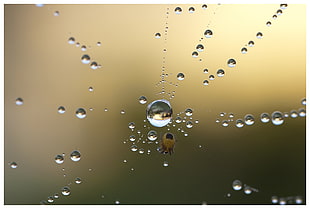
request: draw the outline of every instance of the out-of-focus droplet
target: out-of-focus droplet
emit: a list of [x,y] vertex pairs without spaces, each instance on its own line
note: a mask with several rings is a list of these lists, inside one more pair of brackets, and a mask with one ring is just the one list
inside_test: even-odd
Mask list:
[[17,163],[16,162],[12,162],[8,165],[10,165],[10,167],[14,169],[17,168]]
[[230,67],[235,67],[236,65],[236,60],[234,59],[230,59],[227,61],[227,65]]
[[55,158],[55,162],[58,164],[62,164],[64,162],[64,158],[63,155],[56,155]]
[[299,196],[298,195],[295,199],[295,203],[298,204],[302,204],[303,203],[303,199]]
[[117,204],[120,204],[120,201],[116,200],[115,203],[115,204],[119,205]]
[[261,121],[261,122],[266,123],[268,123],[270,121],[270,117],[268,113],[262,113],[260,117]]
[[45,5],[43,4],[35,4],[37,8],[38,7],[43,7]]
[[204,46],[202,44],[198,44],[196,47],[197,51],[200,52],[204,51]]
[[120,114],[124,115],[122,114],[125,114],[125,110],[121,110],[120,113]]
[[177,75],[177,79],[180,80],[184,80],[185,76],[183,73],[178,73]]
[[234,180],[232,184],[232,188],[235,190],[237,190],[237,191],[242,189],[242,182],[239,180]]
[[272,116],[272,123],[275,125],[280,125],[284,123],[284,119],[283,114],[279,111],[275,111],[274,113],[273,111],[271,118]]
[[19,105],[23,105],[24,102],[22,98],[17,98],[15,102],[15,104],[21,106]]
[[[87,49],[88,48],[84,45],[82,45],[81,48],[82,51],[86,51]],[[84,63],[84,64],[88,64],[89,62],[88,63]]]
[[74,44],[75,42],[75,38],[74,37],[70,37],[68,40],[69,45],[70,44]]
[[254,120],[254,116],[250,114],[247,114],[244,118],[245,124],[248,125],[253,125],[255,121]]
[[176,15],[177,14],[181,14],[182,13],[182,9],[180,7],[176,7],[175,10]]
[[245,186],[244,189],[244,193],[247,194],[251,194],[252,192],[252,190],[249,186]]
[[61,191],[64,196],[66,196],[70,195],[71,192],[70,187],[66,186],[62,188]]
[[76,111],[76,117],[80,118],[81,119],[85,118],[86,117],[86,113],[85,109],[81,108],[78,108]]
[[279,200],[279,204],[282,205],[286,205],[286,199],[284,198],[280,198]]
[[101,42],[98,41],[97,44],[97,46],[101,46]]
[[160,33],[156,33],[155,36],[156,40],[157,39],[161,38],[161,34]]
[[241,51],[242,54],[246,54],[247,52],[247,48],[245,47],[244,46],[241,50]]
[[256,35],[257,38],[260,39],[264,36],[263,35],[261,32],[258,32]]
[[59,16],[60,14],[60,12],[59,11],[55,11],[54,14],[54,16]]
[[278,197],[277,196],[273,196],[271,197],[271,201],[273,204],[277,204],[278,202]]
[[164,167],[168,167],[169,165],[168,161],[164,161],[163,165]]
[[139,103],[142,104],[146,104],[147,102],[147,98],[144,96],[140,96],[139,99]]
[[225,71],[222,69],[218,69],[217,74],[218,77],[223,77],[225,75]]
[[81,157],[81,155],[79,151],[77,150],[76,150],[72,151],[72,153],[70,155],[71,160],[75,162],[80,161]]
[[157,138],[157,132],[153,130],[152,130],[148,132],[147,137],[150,141],[155,141]]
[[213,36],[213,32],[212,31],[208,29],[209,30],[207,30],[204,32],[204,36],[207,38],[211,38]]
[[81,59],[82,63],[85,64],[89,64],[90,62],[90,56],[86,54],[82,56]]

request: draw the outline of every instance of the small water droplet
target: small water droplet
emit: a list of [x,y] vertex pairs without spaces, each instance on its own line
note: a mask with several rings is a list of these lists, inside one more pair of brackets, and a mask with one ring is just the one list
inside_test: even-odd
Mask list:
[[213,32],[212,31],[208,29],[209,30],[207,30],[204,32],[204,36],[207,38],[211,38],[213,36]]
[[74,152],[73,150],[70,156],[71,160],[76,162],[79,161],[80,161],[81,157],[81,155],[79,151],[78,150],[74,150]]
[[90,68],[94,70],[98,69],[98,65],[97,62],[93,62],[90,64]]
[[16,162],[12,162],[8,164],[10,165],[10,167],[14,169],[17,168],[17,163]]
[[269,21],[267,21],[266,24],[268,27],[272,25],[273,24]]
[[17,106],[18,105],[23,105],[24,102],[22,98],[17,98],[15,102]]
[[[81,48],[82,51],[86,51],[87,49],[88,48],[84,45],[82,45]],[[84,63],[84,64],[88,64],[89,62],[88,63]]]
[[208,80],[204,80],[203,83],[203,85],[207,86],[209,83],[209,81]]
[[207,9],[207,5],[205,4],[203,4],[202,7],[202,9]]
[[144,149],[142,148],[140,148],[138,152],[140,154],[144,154]]
[[221,112],[220,115],[220,117],[222,117],[226,115],[226,113],[225,112]]
[[241,52],[242,54],[246,54],[247,52],[247,48],[243,47],[241,50]]
[[116,200],[115,203],[115,204],[119,205],[117,204],[120,204],[120,201]]
[[277,19],[277,15],[273,15],[272,17],[273,19]]
[[76,185],[77,184],[81,184],[82,182],[81,178],[77,177],[75,180]]
[[176,7],[175,10],[176,15],[177,14],[181,14],[182,13],[182,9],[180,7]]
[[249,41],[248,44],[249,47],[253,47],[254,45],[254,41]]
[[225,71],[222,69],[218,69],[217,74],[218,77],[223,77],[225,75]]
[[193,112],[194,111],[190,108],[187,108],[185,111],[185,115],[188,116],[192,116]]
[[93,87],[89,87],[88,90],[89,92],[93,92],[94,91]]
[[82,63],[85,64],[89,64],[90,62],[90,56],[86,54],[84,54],[81,58]]
[[178,116],[175,118],[176,123],[181,123],[182,122],[182,118]]
[[150,141],[155,141],[157,138],[157,132],[153,130],[152,130],[148,132],[147,137]]
[[69,45],[70,44],[74,44],[75,42],[75,38],[74,37],[70,37],[68,40]]
[[270,117],[268,113],[262,113],[260,117],[261,121],[261,122],[266,123],[268,123],[270,121]]
[[286,201],[285,198],[280,198],[279,200],[279,204],[282,205],[286,205]]
[[237,190],[237,191],[242,189],[242,184],[240,180],[234,180],[232,184],[232,188],[235,190]]
[[253,115],[249,114],[247,114],[244,118],[245,124],[248,125],[253,125],[255,121],[254,122],[254,118]]
[[296,110],[292,110],[290,113],[291,118],[295,118],[298,117],[298,112]]
[[236,122],[236,127],[240,128],[244,126],[244,123],[242,119],[237,119]]
[[62,164],[64,162],[64,158],[63,155],[56,155],[55,160],[56,163],[58,164]]
[[59,194],[57,193],[54,194],[54,199],[58,199],[59,198]]
[[61,107],[58,107],[58,113],[62,114],[65,113],[65,108],[63,106],[59,106]]
[[169,165],[168,161],[164,161],[163,164],[164,167],[168,167]]
[[198,56],[198,52],[194,51],[193,53],[192,51],[192,56],[193,58],[197,58]]
[[86,111],[82,108],[78,108],[76,111],[76,117],[80,118],[81,119],[85,118],[86,116]]
[[288,5],[289,4],[280,4],[280,8],[282,9],[286,9]]
[[194,7],[190,7],[188,11],[190,12],[188,13],[194,13],[195,12],[195,8]]
[[140,96],[139,99],[139,103],[142,104],[146,104],[147,102],[147,98],[144,96]]
[[227,127],[229,125],[227,120],[223,120],[222,122],[222,126],[225,127]]
[[295,203],[298,204],[302,204],[303,202],[302,198],[298,196],[295,198]]
[[273,112],[271,116],[272,118],[272,123],[275,125],[279,125],[283,124],[284,120],[283,114],[279,111],[274,111],[276,112]]
[[135,135],[131,135],[129,138],[130,141],[133,142],[137,139],[136,138]]
[[61,191],[64,196],[66,196],[70,195],[71,192],[70,187],[66,186],[62,188]]
[[280,9],[279,10],[278,9],[276,13],[278,16],[282,15],[283,11]]
[[59,16],[60,14],[60,12],[59,11],[55,11],[54,14],[54,16]]
[[209,78],[210,80],[214,80],[215,79],[214,75],[210,75]]
[[300,108],[299,111],[299,116],[301,117],[305,117],[306,115],[306,110],[304,108]]
[[277,204],[278,202],[278,197],[277,196],[273,196],[271,197],[271,201],[273,204]]
[[261,32],[258,32],[256,35],[257,38],[260,39],[264,36],[263,35]]
[[236,66],[236,62],[235,59],[230,59],[227,61],[227,65],[230,67],[235,67]]
[[160,33],[156,33],[155,36],[155,38],[159,39],[160,37],[161,39],[161,34]]
[[121,110],[120,113],[121,114],[125,114],[125,110]]
[[128,125],[129,129],[134,129],[135,127],[135,123],[134,122],[130,122]]
[[187,129],[188,128],[192,128],[193,126],[193,122],[191,121],[187,121],[186,124]]
[[185,77],[183,73],[178,73],[177,75],[177,79],[180,80],[184,80]]
[[247,194],[251,194],[252,192],[251,188],[249,186],[245,186],[244,189],[244,193]]
[[208,73],[208,69],[204,69],[203,72],[204,73]]
[[196,47],[197,51],[200,52],[204,51],[204,46],[202,44],[198,44]]
[[301,103],[302,105],[306,105],[306,98],[302,99]]
[[136,145],[132,145],[131,147],[131,151],[136,152],[138,149]]

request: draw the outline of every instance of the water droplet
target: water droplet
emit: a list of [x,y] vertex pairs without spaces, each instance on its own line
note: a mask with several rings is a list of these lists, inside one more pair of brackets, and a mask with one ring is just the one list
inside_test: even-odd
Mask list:
[[76,111],[76,117],[80,118],[81,119],[85,118],[86,116],[86,111],[82,108],[78,108]]
[[75,38],[74,37],[70,37],[68,40],[69,45],[70,44],[74,44],[75,42]]
[[198,56],[198,52],[194,51],[193,53],[192,51],[192,57],[197,58]]
[[211,38],[213,36],[213,32],[212,31],[208,29],[209,30],[207,30],[204,32],[204,36],[207,38]]
[[64,158],[63,155],[56,155],[55,160],[56,163],[58,164],[62,164],[64,162]]
[[22,98],[17,98],[15,102],[17,106],[18,105],[23,105],[23,103],[24,103]]
[[143,154],[144,153],[144,149],[142,148],[140,148],[138,152],[139,154]]
[[302,204],[303,202],[302,198],[298,196],[295,198],[295,203],[298,204]]
[[235,67],[236,65],[236,61],[233,59],[229,59],[227,62],[228,66],[231,67]]
[[226,197],[230,198],[232,196],[230,195],[232,194],[228,193],[227,192]]
[[203,4],[202,7],[202,9],[207,9],[207,5],[205,4]]
[[244,118],[245,124],[248,125],[253,125],[255,121],[254,122],[254,118],[253,115],[249,114],[247,114]]
[[123,160],[124,163],[128,163],[127,162],[126,158],[125,160]]
[[263,35],[261,32],[258,32],[256,35],[257,38],[260,39],[264,36]]
[[272,17],[273,19],[277,19],[277,15],[273,15]]
[[229,125],[227,120],[223,120],[222,122],[222,126],[225,127],[227,127]]
[[275,111],[274,113],[273,111],[271,118],[272,116],[272,123],[275,125],[279,125],[283,124],[284,120],[283,114],[279,111]]
[[204,73],[208,73],[208,69],[204,69],[203,72]]
[[125,110],[121,110],[120,112],[121,114],[125,114]]
[[175,10],[176,15],[177,14],[181,14],[182,13],[182,9],[180,7],[176,7]]
[[219,77],[223,77],[225,75],[225,71],[223,69],[219,69],[217,72],[217,76]]
[[176,123],[181,123],[182,122],[182,118],[178,116],[175,118]]
[[58,113],[62,114],[65,113],[65,108],[63,106],[59,106],[61,107],[58,107]]
[[283,15],[281,14],[283,13],[281,9],[280,9],[279,10],[278,9],[276,13],[279,17],[279,15]]
[[247,48],[243,47],[241,50],[241,52],[242,54],[246,54],[247,52]]
[[222,117],[226,115],[226,113],[225,112],[221,112],[220,115],[220,117]]
[[171,120],[172,113],[172,109],[170,104],[169,101],[162,99],[164,100],[156,100],[149,104],[147,108],[147,118],[148,120],[151,124],[152,125],[156,127],[162,127],[167,125]]
[[119,205],[117,204],[120,204],[120,201],[116,200],[115,203],[115,204]]
[[131,135],[129,138],[130,141],[133,142],[137,139],[136,138],[134,135]]
[[59,16],[60,14],[60,12],[59,11],[55,11],[54,14],[54,16]]
[[215,79],[214,75],[210,75],[209,78],[210,80],[214,80]]
[[183,73],[178,73],[177,75],[177,79],[180,80],[184,80],[185,77]]
[[81,178],[77,177],[75,180],[76,185],[77,184],[81,184],[82,182]]
[[140,96],[139,99],[139,103],[142,104],[146,104],[147,102],[147,98],[144,96]]
[[195,120],[195,123],[198,124],[199,122],[199,120]]
[[159,39],[160,37],[161,39],[161,34],[160,33],[156,33],[155,36],[155,38]]
[[134,122],[130,122],[128,125],[129,129],[134,129],[135,127],[135,123]]
[[11,168],[15,168],[13,169],[17,168],[17,163],[16,162],[12,162],[9,164]]
[[188,116],[192,116],[193,112],[194,111],[190,108],[187,108],[185,111],[185,115]]
[[306,105],[306,98],[302,99],[301,103],[302,105]]
[[242,119],[237,119],[236,122],[236,127],[240,128],[244,126],[244,123]]
[[293,119],[294,118],[298,117],[298,112],[296,110],[292,110],[290,113],[290,115]]
[[251,188],[249,186],[245,186],[244,189],[244,193],[247,194],[251,194],[252,192]]
[[197,51],[200,52],[204,51],[204,46],[202,44],[198,44],[196,47]]
[[268,113],[262,113],[260,117],[261,121],[261,122],[266,123],[268,123],[270,121],[270,117]]
[[98,65],[97,62],[93,62],[90,64],[90,68],[94,70],[98,69]]
[[194,7],[190,7],[189,9],[189,13],[194,13],[195,12],[195,8]]
[[253,47],[254,45],[254,41],[249,41],[248,44],[249,47]]
[[285,118],[289,117],[289,113],[288,112],[284,112],[284,114],[283,114]]
[[208,80],[204,80],[203,83],[203,85],[207,86],[209,83],[209,81]]
[[70,195],[71,192],[70,187],[66,186],[64,187],[63,187],[61,191],[64,196],[66,196]]
[[242,189],[242,184],[240,180],[234,180],[232,184],[232,188],[235,190],[237,190],[237,191]]
[[186,124],[187,129],[188,128],[192,128],[193,126],[193,122],[191,121],[187,121]]
[[280,8],[282,9],[286,9],[288,5],[289,4],[280,4]]
[[169,165],[168,161],[164,161],[163,164],[164,167],[168,167]]
[[157,138],[157,132],[153,130],[152,130],[148,132],[147,137],[150,141],[155,141]]
[[[87,49],[88,48],[84,45],[82,45],[81,48],[82,51],[86,51]],[[84,63],[86,64],[90,63],[88,62],[89,63]]]
[[306,115],[306,110],[304,108],[300,108],[299,111],[299,116],[301,117],[305,117]]
[[273,24],[269,21],[267,21],[266,24],[268,27],[272,25]]
[[79,151],[75,150],[71,153],[70,157],[71,159],[71,160],[76,162],[79,161],[80,161],[81,157],[81,155]]
[[281,205],[285,205],[286,203],[286,202],[285,198],[280,198],[279,201],[280,206]]
[[271,197],[271,201],[273,204],[277,204],[278,202],[278,197],[277,196],[273,196]]
[[138,149],[136,145],[132,145],[131,147],[131,151],[136,152]]
[[86,54],[82,56],[81,59],[82,63],[85,64],[89,64],[90,62],[90,56]]
[[54,194],[54,199],[58,199],[59,198],[59,194],[57,193]]

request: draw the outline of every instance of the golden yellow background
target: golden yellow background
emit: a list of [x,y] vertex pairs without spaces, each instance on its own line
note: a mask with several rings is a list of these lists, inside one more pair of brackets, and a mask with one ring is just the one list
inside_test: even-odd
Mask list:
[[[71,182],[71,194],[67,197],[61,196],[53,204],[114,204],[117,199],[122,204],[200,204],[205,201],[209,204],[271,204],[270,198],[273,194],[280,197],[301,195],[305,199],[305,118],[286,118],[283,125],[264,124],[259,121],[259,115],[265,111],[270,114],[274,111],[288,112],[306,107],[301,104],[301,99],[305,98],[306,46],[305,5],[291,3],[275,21],[271,18],[279,8],[278,4],[259,4],[209,5],[205,11],[200,5],[47,5],[40,7],[33,5],[4,5],[5,71],[5,204],[38,204],[54,193],[60,193],[61,188]],[[143,145],[146,149],[151,149],[151,155],[130,152],[130,143],[122,143],[132,134],[127,123],[134,121],[145,137],[148,129],[156,129],[160,135],[166,132],[168,128],[153,128],[148,123],[144,123],[146,106],[139,103],[138,99],[142,94],[148,98],[148,103],[163,97],[157,93],[162,89],[156,86],[161,77],[163,55],[166,61],[167,82],[178,83],[178,88],[168,84],[165,89],[168,93],[175,90],[175,97],[170,101],[175,115],[189,107],[194,110],[193,118],[200,120],[191,130],[184,128],[190,136],[186,137],[173,126],[170,131],[178,137],[175,153],[169,157],[156,152],[156,146]],[[227,128],[215,122],[221,112],[234,113],[234,119],[242,118],[249,113],[255,116],[255,125],[236,129],[234,120]],[[261,191],[249,195],[231,189],[233,179],[239,179],[243,182]],[[101,65],[101,69],[93,70],[87,65],[81,63],[82,54],[87,54]],[[221,68],[225,70],[225,76],[209,82],[209,86],[203,86],[202,82]],[[69,158],[70,153],[77,148],[82,154],[80,162],[72,162]],[[78,47],[67,43],[70,37],[89,48],[84,52]],[[200,42],[206,49],[196,58],[190,56]],[[87,114],[86,119],[78,119],[74,112],[79,108],[86,108]],[[61,165],[54,163],[54,157],[65,152],[65,162]],[[248,54],[241,54],[240,50],[252,39],[255,43],[255,47],[248,47]],[[228,67],[226,61],[232,57],[238,62],[235,68]],[[203,35],[207,28],[213,30],[213,38],[207,39]],[[184,81],[177,81],[176,76],[180,71],[186,75]],[[17,97],[24,98],[24,104],[20,106],[14,105]],[[16,169],[11,169],[7,163],[14,161],[19,165]],[[57,113],[58,106],[64,106],[67,111],[63,114]],[[184,11],[180,14],[175,14],[174,9],[178,6]],[[82,179],[81,186],[74,183],[76,176]],[[257,32],[263,32],[262,40],[255,37]],[[187,11],[190,6],[195,8],[193,15]],[[154,38],[157,32],[161,33],[161,39]],[[168,168],[162,165],[165,160],[169,162]],[[265,26],[267,21],[273,22],[270,27]],[[168,28],[167,36],[163,35],[167,24]],[[205,68],[210,69],[208,74],[202,73]],[[87,91],[90,86],[94,88],[93,92]],[[59,16],[54,16],[54,11],[59,11]],[[125,115],[120,114],[120,110],[125,110]],[[231,194],[230,198],[225,197],[227,193]],[[97,46],[99,40],[103,45]]]

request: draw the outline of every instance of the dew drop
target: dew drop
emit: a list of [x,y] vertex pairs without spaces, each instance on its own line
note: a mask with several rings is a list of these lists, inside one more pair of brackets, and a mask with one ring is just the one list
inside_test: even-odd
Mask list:
[[280,198],[279,200],[279,204],[282,205],[286,205],[286,201],[285,198]]
[[202,44],[198,44],[196,47],[197,51],[200,52],[204,51],[204,46]]
[[54,199],[58,199],[59,198],[59,194],[57,193],[54,194]]
[[142,104],[146,104],[147,102],[147,98],[144,96],[140,96],[139,99],[139,103]]
[[241,52],[242,54],[246,54],[247,52],[247,48],[243,47],[241,50]]
[[197,58],[198,56],[198,52],[194,51],[193,53],[192,51],[192,56],[193,58]]
[[248,44],[249,47],[253,47],[254,45],[254,41],[249,41]]
[[90,56],[86,54],[82,56],[81,60],[83,64],[89,64],[90,62]]
[[302,105],[306,105],[306,98],[302,99],[301,103]]
[[271,118],[272,116],[272,123],[275,125],[279,125],[283,124],[284,120],[283,114],[279,111],[275,111],[274,113],[273,111]]
[[[84,45],[82,45],[81,48],[82,51],[86,51],[87,49],[88,48]],[[84,63],[86,64],[90,63],[88,62],[89,63]]]
[[203,72],[204,73],[208,74],[206,73],[208,73],[208,69],[204,69]]
[[193,126],[193,122],[191,121],[187,121],[186,124],[187,129],[188,128],[192,128]]
[[55,158],[55,162],[58,164],[62,164],[64,162],[64,158],[63,155],[56,155]]
[[234,180],[232,184],[232,188],[235,190],[237,190],[237,191],[242,189],[242,184],[240,180]]
[[135,135],[131,135],[129,138],[130,141],[133,142],[137,139],[136,138]]
[[185,77],[183,73],[178,73],[177,75],[177,79],[181,81],[182,79],[183,81]]
[[298,196],[295,198],[295,203],[298,204],[302,204],[303,202],[302,198]]
[[164,167],[168,167],[169,165],[168,161],[164,161],[163,164]]
[[188,11],[190,12],[188,13],[194,13],[195,12],[195,8],[194,7],[190,7]]
[[273,19],[277,19],[277,15],[273,15],[272,17]]
[[242,119],[237,119],[236,122],[236,127],[240,128],[244,126],[244,123]]
[[78,150],[74,150],[70,155],[71,160],[75,162],[80,161],[81,157],[81,155],[79,151]]
[[280,8],[282,9],[286,9],[288,5],[286,4],[280,4]]
[[86,116],[86,111],[82,108],[78,108],[76,111],[76,117],[80,118],[81,119],[85,118]]
[[71,192],[70,187],[66,186],[62,188],[61,191],[64,196],[66,196],[70,195]]
[[258,32],[256,35],[257,38],[260,39],[264,36],[263,35],[261,32]]
[[202,7],[202,9],[207,9],[207,5],[205,4],[203,4]]
[[193,112],[194,111],[190,108],[187,108],[185,111],[185,115],[188,116],[192,116]]
[[220,115],[220,117],[223,117],[227,114],[225,112],[221,112]]
[[292,110],[290,113],[291,118],[295,118],[298,117],[298,112],[296,110]]
[[273,24],[269,21],[267,22],[266,23],[266,24],[268,27],[272,25]]
[[125,114],[125,110],[121,110],[120,113],[121,114]]
[[177,14],[181,14],[182,13],[182,9],[180,7],[176,7],[175,10],[176,15]]
[[75,42],[75,38],[74,37],[70,37],[68,40],[69,45],[70,44],[74,44]]
[[214,80],[215,79],[214,75],[210,75],[209,78],[210,80]]
[[306,110],[304,108],[300,108],[299,111],[299,116],[301,117],[305,117],[306,115]]
[[77,184],[81,184],[82,182],[81,178],[77,177],[75,180],[76,185]]
[[165,126],[171,121],[172,113],[172,109],[170,104],[169,101],[162,99],[164,100],[156,100],[149,104],[147,108],[147,118],[148,120],[151,124],[152,125],[156,127],[161,127]]
[[55,11],[54,14],[54,16],[59,16],[60,14],[60,12],[59,11]]
[[279,15],[283,15],[281,14],[283,13],[281,9],[280,9],[279,10],[278,9],[276,13],[279,17]]
[[17,168],[17,163],[15,162],[11,162],[10,165],[10,167],[14,169]]
[[144,154],[144,149],[142,148],[140,148],[138,152],[140,154]]
[[251,188],[249,186],[245,186],[244,189],[244,193],[247,194],[251,194],[252,192]]
[[236,65],[236,61],[234,59],[230,59],[227,61],[227,65],[230,67],[235,67]]
[[223,69],[219,69],[217,72],[217,76],[219,77],[223,77],[225,75],[225,71]]
[[128,125],[129,129],[134,129],[135,127],[135,123],[134,122],[130,122]]
[[101,46],[101,42],[98,41],[97,44],[97,46]]
[[182,118],[178,116],[175,118],[176,123],[181,123],[182,122]]
[[206,86],[210,83],[209,82],[208,80],[204,80],[203,83],[204,86]]
[[270,121],[270,117],[268,113],[262,113],[260,117],[261,121],[261,122],[266,123],[268,123]]
[[227,120],[223,120],[222,122],[222,126],[225,127],[227,127],[229,125]]
[[59,106],[61,107],[58,107],[58,113],[62,114],[65,113],[65,108],[63,106]]
[[24,103],[22,98],[17,98],[15,102],[17,106],[18,105],[20,105],[18,106],[23,105],[23,103]]
[[131,151],[136,152],[138,149],[136,145],[132,145],[131,147]]
[[47,202],[52,203],[54,202],[54,200],[53,196],[49,196],[47,200]]
[[209,30],[207,30],[204,32],[204,36],[207,38],[211,38],[213,36],[213,32],[212,31],[208,29]]
[[117,204],[120,204],[120,201],[116,200],[115,203],[115,204],[119,205]]
[[254,122],[254,118],[253,115],[249,114],[247,114],[244,118],[245,124],[248,125],[253,125],[255,121]]
[[152,130],[148,132],[147,137],[150,141],[155,141],[157,138],[157,132],[153,130]]
[[273,204],[277,204],[278,202],[278,197],[277,196],[273,196],[271,197],[271,201]]
[[97,62],[93,62],[90,64],[90,68],[94,70],[98,69],[98,65]]
[[35,4],[37,8],[38,7],[43,7],[45,5],[43,4]]
[[157,39],[161,38],[161,34],[160,33],[156,33],[155,36],[156,40]]

